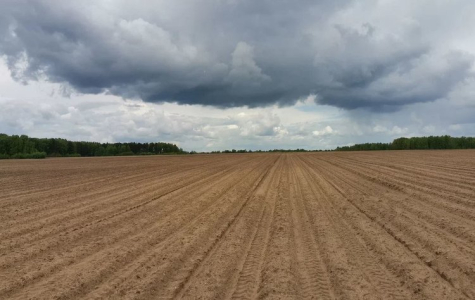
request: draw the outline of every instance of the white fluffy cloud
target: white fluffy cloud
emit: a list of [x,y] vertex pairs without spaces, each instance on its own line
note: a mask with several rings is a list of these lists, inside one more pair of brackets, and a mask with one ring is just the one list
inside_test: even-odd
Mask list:
[[334,131],[331,126],[326,126],[324,129],[320,130],[313,131],[313,135],[318,136],[322,136],[334,134]]

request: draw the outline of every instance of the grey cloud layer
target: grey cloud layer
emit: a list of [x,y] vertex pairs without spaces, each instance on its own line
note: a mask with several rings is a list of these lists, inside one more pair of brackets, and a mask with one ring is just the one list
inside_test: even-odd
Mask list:
[[[435,101],[446,96],[473,75],[473,56],[451,43],[461,25],[455,14],[446,13],[454,6],[464,5],[466,12],[475,12],[474,5],[469,1],[434,1],[422,1],[417,5],[402,1],[387,2],[368,1],[366,6],[349,0],[331,1],[174,1],[159,1],[154,4],[123,2],[79,1],[72,4],[65,1],[12,1],[4,2],[0,15],[0,53],[5,55],[11,72],[16,79],[25,81],[43,78],[55,82],[65,83],[81,93],[98,93],[107,92],[127,98],[139,98],[149,102],[176,102],[184,104],[200,104],[221,107],[245,106],[254,107],[277,104],[284,106],[310,94],[315,94],[320,103],[350,109],[395,110],[406,104]],[[443,16],[445,24],[443,31],[437,26]]]

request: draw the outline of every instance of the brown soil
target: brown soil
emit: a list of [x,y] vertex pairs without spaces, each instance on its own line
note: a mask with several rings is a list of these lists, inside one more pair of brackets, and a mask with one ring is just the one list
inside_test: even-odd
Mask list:
[[207,299],[475,299],[475,151],[334,152],[330,153],[250,154],[93,158],[0,161],[0,299],[98,299],[109,298],[166,299],[170,298]]

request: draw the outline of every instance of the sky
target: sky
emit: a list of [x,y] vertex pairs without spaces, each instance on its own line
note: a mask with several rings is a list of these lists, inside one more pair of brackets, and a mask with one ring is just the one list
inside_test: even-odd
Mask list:
[[80,1],[50,1],[3,0],[0,12],[0,133],[25,134],[35,137],[58,137],[74,140],[106,142],[173,142],[186,150],[205,151],[229,149],[327,149],[364,142],[388,142],[397,137],[430,135],[475,136],[475,2],[471,0],[371,0],[363,1],[341,0],[300,1],[268,0],[204,0],[114,1],[110,0]]

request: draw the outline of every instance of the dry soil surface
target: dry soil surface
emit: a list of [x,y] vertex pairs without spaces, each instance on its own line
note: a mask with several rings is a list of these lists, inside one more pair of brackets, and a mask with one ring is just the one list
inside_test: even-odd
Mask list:
[[334,152],[330,153],[248,154],[17,160],[0,161],[0,299],[133,299],[201,298],[207,299],[475,299],[475,151],[462,151]]

